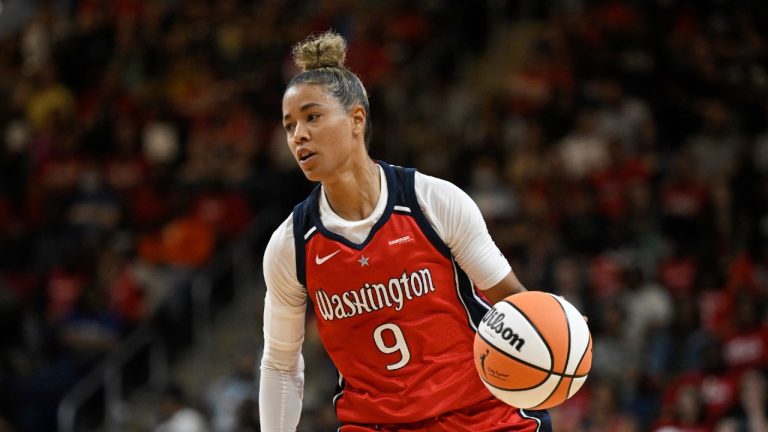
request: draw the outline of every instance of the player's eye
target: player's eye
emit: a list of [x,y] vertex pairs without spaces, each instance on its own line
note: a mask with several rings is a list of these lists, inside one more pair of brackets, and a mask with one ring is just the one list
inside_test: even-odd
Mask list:
[[307,121],[311,122],[321,117],[320,116],[319,114],[314,114],[308,114],[307,119]]
[[289,133],[292,132],[295,126],[293,123],[287,123],[289,124],[285,124],[284,127],[285,131]]

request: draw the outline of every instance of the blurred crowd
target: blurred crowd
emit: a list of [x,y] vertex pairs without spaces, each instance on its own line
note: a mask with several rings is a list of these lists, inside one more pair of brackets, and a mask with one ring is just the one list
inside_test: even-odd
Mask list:
[[[285,83],[296,71],[289,56],[291,45],[312,33],[334,28],[350,41],[347,66],[361,77],[370,94],[373,123],[372,156],[454,181],[477,201],[495,239],[526,287],[562,294],[587,315],[594,340],[594,364],[585,388],[552,413],[559,432],[660,431],[768,431],[768,118],[768,5],[742,0],[427,1],[277,0],[75,0],[41,1],[34,17],[0,42],[0,139],[0,430],[55,431],[55,410],[63,395],[135,326],[152,316],[168,297],[183,295],[191,279],[220,249],[256,223],[265,209],[285,215],[310,189],[286,149],[278,112]],[[205,395],[184,395],[183,388],[166,389],[157,431],[171,431],[176,414],[208,431],[257,431],[253,352]],[[335,430],[331,402],[336,377],[310,324],[304,353],[308,367],[302,432]]]

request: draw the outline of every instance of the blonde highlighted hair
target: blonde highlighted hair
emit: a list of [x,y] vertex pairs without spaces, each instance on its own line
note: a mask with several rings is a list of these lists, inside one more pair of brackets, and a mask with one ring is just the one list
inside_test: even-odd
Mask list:
[[302,71],[291,79],[286,89],[302,84],[306,84],[323,86],[329,94],[337,99],[344,110],[348,112],[355,106],[360,105],[365,109],[366,115],[365,144],[369,147],[372,131],[372,124],[370,116],[370,109],[367,92],[358,76],[344,66],[347,49],[346,39],[331,30],[323,33],[309,36],[303,41],[295,45],[292,51],[294,62]]

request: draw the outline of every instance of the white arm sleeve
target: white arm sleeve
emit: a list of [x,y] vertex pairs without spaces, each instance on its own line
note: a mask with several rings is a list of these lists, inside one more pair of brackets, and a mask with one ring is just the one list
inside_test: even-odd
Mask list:
[[462,189],[447,181],[416,172],[415,177],[415,186],[417,199],[423,212],[439,236],[450,249],[460,266],[479,289],[484,290],[496,285],[513,270],[492,239],[478,206]]
[[264,349],[261,365],[261,372],[259,390],[259,406],[261,430],[279,432],[292,432],[296,430],[301,414],[304,382],[304,364],[301,352],[305,329],[306,292],[296,278],[295,249],[292,228],[292,218],[290,217],[277,228],[272,236],[265,251],[263,269],[267,290],[264,307]]

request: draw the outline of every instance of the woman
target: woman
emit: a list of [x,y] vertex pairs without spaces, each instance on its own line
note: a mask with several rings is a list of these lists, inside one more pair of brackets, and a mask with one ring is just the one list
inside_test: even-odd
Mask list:
[[385,430],[464,431],[523,431],[550,430],[548,413],[515,409],[493,398],[481,382],[473,364],[473,341],[476,324],[493,303],[524,289],[490,237],[477,206],[462,190],[445,181],[371,159],[367,151],[371,129],[370,112],[366,91],[358,78],[343,66],[347,43],[340,35],[330,32],[306,39],[294,48],[294,58],[303,71],[291,80],[283,96],[282,111],[288,146],[308,180],[321,183],[274,233],[265,251],[264,271],[267,288],[264,317],[265,348],[261,366],[260,401],[261,425],[264,431],[294,431],[299,420],[303,387],[303,360],[301,356],[307,297],[312,301],[323,345],[340,373],[340,390],[333,400],[342,432]]

